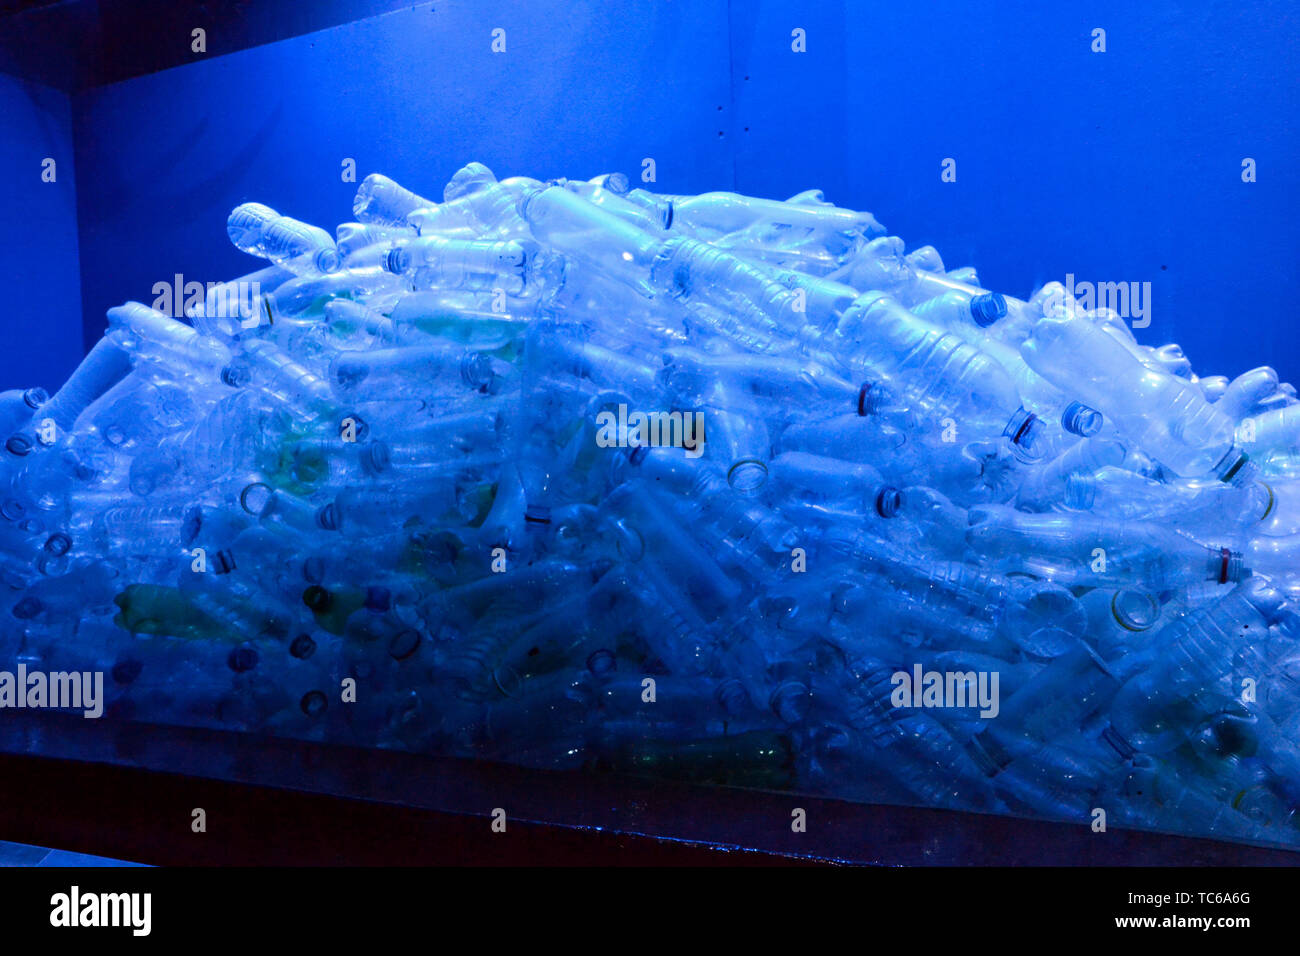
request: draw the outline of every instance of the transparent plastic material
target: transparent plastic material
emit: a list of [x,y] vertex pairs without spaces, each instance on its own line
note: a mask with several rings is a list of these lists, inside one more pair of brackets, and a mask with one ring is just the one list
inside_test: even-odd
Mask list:
[[[503,179],[471,162],[440,193],[368,175],[332,232],[245,202],[226,223],[233,244],[266,262],[210,293],[184,322],[132,301],[109,310],[107,333],[55,395],[18,387],[0,394],[0,652],[34,668],[104,670],[107,717],[222,728],[592,773],[627,773],[1090,823],[1099,806],[1110,824],[1298,846],[1300,683],[1297,679],[1300,423],[1294,391],[1266,367],[1233,379],[1197,376],[1178,347],[1145,347],[1111,313],[1080,311],[1049,286],[1024,301],[981,286],[972,269],[948,269],[931,246],[909,252],[868,213],[837,207],[813,189],[783,201],[723,193],[655,195],[615,173],[586,180]],[[224,293],[256,282],[251,308],[222,313]]]

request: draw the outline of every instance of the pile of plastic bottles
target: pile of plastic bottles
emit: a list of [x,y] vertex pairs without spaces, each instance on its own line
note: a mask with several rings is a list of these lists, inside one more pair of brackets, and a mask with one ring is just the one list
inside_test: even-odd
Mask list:
[[113,716],[571,768],[815,792],[853,798],[1096,822],[1273,843],[1296,844],[1300,775],[1300,622],[1294,609],[1300,542],[1300,403],[1269,367],[1229,380],[1195,375],[1177,346],[1144,347],[1112,311],[1085,311],[1055,282],[1023,301],[984,289],[971,268],[948,271],[931,246],[908,252],[871,215],[833,206],[814,190],[781,202],[725,193],[656,195],[615,174],[583,182],[505,179],[471,163],[432,201],[372,174],[335,236],[251,202],[232,211],[228,236],[267,267],[194,297],[181,320],[135,302],[109,310],[109,330],[54,397],[30,389],[0,394],[0,574],[3,659],[49,670],[103,670]]

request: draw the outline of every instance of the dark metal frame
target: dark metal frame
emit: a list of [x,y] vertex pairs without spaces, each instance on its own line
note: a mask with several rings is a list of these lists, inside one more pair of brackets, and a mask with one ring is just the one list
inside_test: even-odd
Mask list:
[[[1298,865],[1300,852],[1120,829],[1094,834],[1089,826],[899,806],[866,805],[800,795],[528,769],[501,764],[323,744],[213,730],[84,719],[76,715],[11,711],[0,714],[0,838],[147,863],[175,865],[680,864],[851,863],[885,865]],[[807,832],[793,833],[790,816],[796,807],[806,810]],[[490,816],[496,807],[506,811],[506,833],[493,833]],[[192,832],[192,810],[204,809],[207,832]]]

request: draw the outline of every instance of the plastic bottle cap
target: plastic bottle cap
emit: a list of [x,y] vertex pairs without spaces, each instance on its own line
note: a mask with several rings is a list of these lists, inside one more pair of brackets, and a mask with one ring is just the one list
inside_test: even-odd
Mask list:
[[324,249],[319,252],[316,257],[315,262],[317,268],[321,273],[330,274],[338,271],[341,265],[341,259],[335,249]]
[[883,518],[891,518],[897,515],[903,504],[904,499],[901,491],[893,486],[884,486],[877,494],[875,500],[875,509],[878,515]]
[[794,681],[784,683],[774,691],[770,700],[771,709],[780,719],[789,724],[797,723],[803,719],[809,694],[807,686],[800,682]]
[[1225,483],[1238,485],[1250,480],[1254,480],[1255,470],[1249,463],[1249,456],[1235,447],[1228,450],[1215,468],[1215,473],[1219,480]]
[[1219,549],[1210,557],[1208,580],[1216,581],[1220,584],[1239,583],[1246,575],[1243,556],[1241,552],[1237,552],[1225,547]]
[[473,388],[483,389],[492,383],[495,377],[495,372],[490,357],[481,352],[472,351],[465,354],[461,362],[460,369],[462,377],[466,384]]
[[384,264],[385,270],[396,275],[400,275],[406,272],[410,263],[410,256],[405,248],[399,246],[391,249],[385,259]]
[[294,639],[290,647],[290,652],[293,657],[300,659],[304,659],[310,657],[314,652],[316,648],[316,643],[308,634],[301,634]]
[[1039,446],[1039,439],[1042,435],[1043,423],[1038,416],[1021,407],[1008,423],[1003,434],[1009,438],[1012,448],[1018,459],[1025,461],[1035,461],[1041,458],[1045,450]]
[[616,668],[616,657],[614,653],[607,649],[602,648],[595,651],[587,658],[586,667],[592,673],[599,676],[613,672]]
[[338,509],[336,503],[330,502],[320,507],[315,514],[315,518],[317,526],[324,530],[338,530],[339,526],[338,515]]
[[357,441],[363,441],[369,434],[369,426],[358,414],[348,413],[339,420],[339,432],[340,438],[347,438],[349,430],[348,422],[351,424],[351,437]]
[[273,505],[275,492],[263,482],[257,482],[249,485],[242,490],[240,497],[240,502],[243,509],[252,516],[259,517],[265,515]]
[[970,310],[972,318],[979,327],[986,328],[1005,316],[1007,312],[1005,297],[998,293],[982,293],[973,297],[970,302]]
[[1127,589],[1114,592],[1111,602],[1111,609],[1115,621],[1126,630],[1133,632],[1141,632],[1149,629],[1158,620],[1161,611],[1160,604],[1149,593]]
[[224,385],[234,388],[244,388],[251,382],[251,372],[247,366],[241,365],[237,366],[233,365],[223,368],[220,374],[220,378]]
[[391,451],[388,445],[381,440],[376,440],[367,444],[363,454],[363,463],[367,471],[376,474],[388,471],[391,467]]
[[755,492],[766,483],[768,475],[768,468],[764,463],[756,459],[745,459],[734,463],[727,473],[728,484],[736,491],[743,494]]
[[329,610],[333,603],[333,596],[329,590],[319,585],[312,585],[305,589],[302,595],[303,603],[315,612],[324,612]]
[[1266,506],[1258,521],[1262,522],[1268,518],[1274,509],[1276,504],[1276,496],[1274,490],[1270,484],[1263,481],[1257,482],[1264,488],[1267,493],[1267,499]]
[[860,388],[857,401],[857,415],[862,416],[873,414],[878,410],[881,396],[875,384],[869,381],[863,383]]
[[1104,416],[1098,411],[1080,402],[1075,402],[1067,406],[1062,415],[1061,422],[1063,428],[1070,433],[1083,437],[1091,437],[1100,431],[1104,423]]

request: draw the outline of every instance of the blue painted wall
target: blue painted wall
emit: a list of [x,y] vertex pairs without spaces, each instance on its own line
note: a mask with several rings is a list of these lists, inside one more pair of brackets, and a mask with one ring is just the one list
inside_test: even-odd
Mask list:
[[[923,4],[827,0],[795,4],[768,0],[505,0],[429,4],[99,88],[74,97],[85,335],[92,342],[103,330],[105,309],[179,273],[204,282],[235,276],[256,264],[229,247],[222,224],[231,206],[251,198],[328,227],[348,217],[354,184],[340,182],[340,160],[355,157],[360,175],[377,169],[436,198],[452,171],[475,158],[502,175],[581,176],[616,169],[635,175],[644,156],[657,159],[661,191],[727,188],[780,197],[817,185],[839,203],[870,209],[911,246],[934,243],[950,266],[975,264],[987,285],[1021,296],[1052,279],[1152,282],[1152,320],[1144,341],[1180,341],[1201,372],[1234,374],[1265,362],[1300,381],[1289,307],[1299,268],[1297,206],[1299,22],[1291,4],[1266,0],[1246,6],[1159,0],[1137,5],[1101,0],[1082,13],[1071,4],[996,0],[931,0]],[[507,29],[507,54],[490,53],[490,30]],[[1092,28],[1107,29],[1107,53],[1090,52]],[[1241,182],[1242,158],[1258,161],[1258,183]],[[940,182],[940,161],[957,160],[957,183]],[[791,52],[791,29],[807,32],[807,53]]]
[[[0,388],[41,386],[52,391],[74,370],[83,352],[72,126],[68,96],[52,88],[0,74],[0,182],[5,183],[6,223],[0,246],[0,287],[6,291],[0,323]],[[47,157],[55,160],[55,182],[42,182],[42,163]]]
[[[910,246],[935,244],[948,266],[975,265],[987,286],[1022,297],[1051,280],[1151,281],[1151,325],[1139,338],[1148,343],[1180,342],[1200,374],[1234,374],[1267,363],[1300,384],[1292,305],[1300,276],[1300,123],[1296,123],[1300,77],[1300,7],[1277,0],[1240,4],[1159,0],[1081,4],[1019,0],[928,0],[922,4],[825,0],[803,4],[735,2],[731,8],[739,190],[782,197],[816,185],[842,205],[869,209]],[[1241,162],[1247,156],[1258,161],[1258,182],[1242,183]],[[807,31],[807,53],[791,52],[793,28]],[[1107,52],[1091,52],[1091,31],[1106,29]],[[940,181],[943,159],[956,159],[957,182]]]

